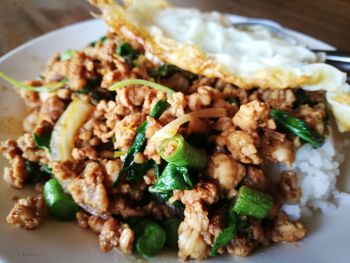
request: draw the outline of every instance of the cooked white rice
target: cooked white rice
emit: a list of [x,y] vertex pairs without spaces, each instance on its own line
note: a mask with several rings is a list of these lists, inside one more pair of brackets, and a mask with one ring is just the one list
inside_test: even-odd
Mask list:
[[346,193],[340,193],[336,187],[336,182],[337,178],[340,173],[339,166],[343,162],[345,157],[342,152],[349,142],[343,142],[338,146],[331,135],[326,140],[323,146],[317,149],[312,148],[310,144],[305,144],[299,148],[296,154],[296,158],[293,169],[298,173],[298,178],[302,193],[301,199],[299,204],[284,204],[283,209],[291,219],[297,219],[301,217],[311,215],[314,210],[321,209],[321,212],[328,213],[335,209],[337,204],[340,200],[350,201],[350,195]]

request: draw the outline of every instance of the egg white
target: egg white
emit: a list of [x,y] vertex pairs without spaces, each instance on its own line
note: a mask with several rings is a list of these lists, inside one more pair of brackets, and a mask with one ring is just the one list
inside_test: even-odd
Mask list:
[[136,40],[144,46],[147,53],[166,63],[170,63],[194,73],[210,77],[218,77],[236,85],[241,88],[251,88],[256,87],[278,89],[302,87],[306,90],[327,90],[327,99],[336,115],[338,125],[341,131],[350,130],[350,106],[347,100],[339,100],[339,96],[346,96],[350,94],[349,87],[346,83],[346,74],[331,66],[320,62],[316,54],[309,50],[305,46],[278,38],[262,27],[247,31],[239,30],[231,26],[226,17],[217,13],[204,13],[197,10],[172,7],[165,0],[154,0],[150,1],[138,0],[126,0],[124,7],[111,0],[89,0],[99,8],[107,23],[120,35],[129,40]]

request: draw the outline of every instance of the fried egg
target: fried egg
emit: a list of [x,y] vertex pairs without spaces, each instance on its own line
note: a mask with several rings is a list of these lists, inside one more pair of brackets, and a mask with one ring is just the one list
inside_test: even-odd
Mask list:
[[346,83],[346,74],[331,66],[321,62],[316,54],[300,44],[281,39],[274,35],[264,28],[258,27],[252,30],[244,31],[233,27],[225,16],[218,13],[204,13],[198,10],[173,7],[163,0],[146,1],[142,0],[124,0],[124,5],[119,4],[112,0],[89,0],[102,11],[102,16],[113,30],[127,40],[136,41],[145,47],[145,52],[165,63],[169,63],[194,73],[208,77],[218,77],[241,88],[247,89],[256,87],[261,88],[281,89],[290,88],[302,88],[309,91],[322,90],[327,92],[327,99],[333,110],[340,131],[350,131],[350,87]]

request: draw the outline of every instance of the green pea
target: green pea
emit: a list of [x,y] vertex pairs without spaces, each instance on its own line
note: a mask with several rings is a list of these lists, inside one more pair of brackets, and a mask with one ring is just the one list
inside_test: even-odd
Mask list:
[[178,243],[178,228],[181,222],[182,221],[176,218],[171,218],[169,219],[168,219],[163,222],[163,226],[165,230],[166,234],[166,243],[168,246],[177,247]]
[[74,219],[76,213],[79,209],[79,206],[75,203],[73,199],[69,194],[65,193],[63,189],[57,179],[53,178],[46,182],[43,189],[44,197],[46,203],[50,213],[55,217],[59,219],[64,221],[68,221]]
[[150,220],[143,220],[134,228],[135,236],[135,248],[138,253],[142,256],[150,257],[154,256],[161,251],[165,244],[166,234],[163,228],[158,224]]

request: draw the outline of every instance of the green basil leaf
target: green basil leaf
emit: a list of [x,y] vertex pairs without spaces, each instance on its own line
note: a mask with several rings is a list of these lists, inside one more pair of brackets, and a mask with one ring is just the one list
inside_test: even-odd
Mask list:
[[162,174],[157,180],[157,181],[153,186],[149,187],[149,191],[152,193],[167,193],[174,190],[188,190],[193,188],[193,185],[189,177],[188,173],[188,169],[185,167],[176,166],[171,164],[168,164],[165,168]]
[[50,151],[50,145],[51,133],[49,134],[43,135],[39,135],[35,133],[32,133],[33,139],[36,145],[36,147],[43,149],[48,149],[46,150]]

